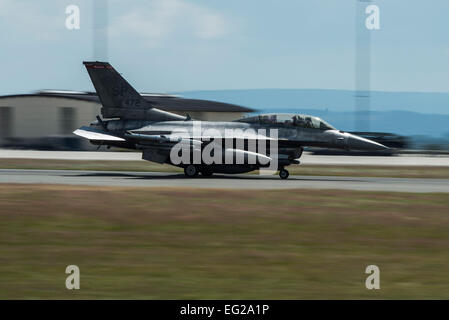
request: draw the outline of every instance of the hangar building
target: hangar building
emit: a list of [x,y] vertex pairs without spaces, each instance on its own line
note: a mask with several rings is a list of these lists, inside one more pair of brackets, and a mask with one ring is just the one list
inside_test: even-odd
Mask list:
[[[58,91],[47,90],[29,94],[0,96],[0,147],[47,149],[90,149],[94,147],[72,134],[74,130],[95,120],[95,116],[100,114],[101,105],[98,96],[92,92]],[[236,105],[206,100],[188,99],[173,95],[157,94],[142,94],[142,96],[151,101],[157,108],[182,115],[189,114],[193,119],[213,121],[228,121],[237,119],[254,110]]]

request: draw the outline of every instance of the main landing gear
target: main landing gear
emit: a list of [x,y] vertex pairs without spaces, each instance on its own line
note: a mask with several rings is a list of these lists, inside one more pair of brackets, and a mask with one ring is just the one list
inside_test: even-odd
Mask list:
[[289,173],[288,170],[287,170],[283,168],[282,167],[279,171],[279,177],[282,179],[287,179],[289,177]]
[[[189,165],[184,168],[184,172],[187,177],[197,177],[200,172],[199,168],[197,166],[193,165]],[[289,176],[289,171],[282,167],[279,171],[279,177],[282,179],[287,179]],[[201,175],[205,177],[212,176],[213,172],[206,168],[201,170]]]
[[184,168],[184,172],[187,177],[197,177],[200,172],[202,176],[207,177],[213,176],[212,175],[213,173],[210,169],[206,168],[199,170],[197,166],[193,165],[189,165]]
[[184,172],[187,177],[195,177],[197,176],[199,172],[197,167],[193,165],[189,165],[184,168]]

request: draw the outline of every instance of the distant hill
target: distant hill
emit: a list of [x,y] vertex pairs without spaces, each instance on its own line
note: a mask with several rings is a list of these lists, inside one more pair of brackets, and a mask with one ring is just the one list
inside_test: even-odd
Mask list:
[[[414,135],[441,136],[445,135],[449,133],[449,115],[426,114],[404,111],[372,111],[370,118],[370,131],[379,132],[387,132],[410,136]],[[357,130],[355,125],[356,117],[353,112],[337,112],[309,109],[303,109],[301,112],[318,116],[324,119],[340,130],[352,131]],[[292,110],[281,110],[281,112],[292,112]]]
[[[346,90],[296,89],[257,89],[255,90],[227,90],[179,92],[184,97],[214,100],[241,105],[255,109],[261,112],[284,112],[313,114],[321,117],[338,128],[344,130],[356,130],[354,113],[355,97],[355,92]],[[371,108],[370,131],[391,132],[406,135],[422,135],[441,136],[449,133],[449,93],[385,92],[373,91],[371,95],[370,102]]]
[[[252,108],[259,109],[289,108],[310,109],[327,109],[331,111],[353,111],[355,100],[355,92],[347,90],[303,89],[255,89],[253,90],[227,90],[195,91],[181,92],[180,94],[187,97],[209,99],[238,104]],[[449,114],[449,93],[430,93],[408,92],[388,92],[372,91],[370,100],[372,110],[379,111],[387,111],[396,110],[438,114]]]

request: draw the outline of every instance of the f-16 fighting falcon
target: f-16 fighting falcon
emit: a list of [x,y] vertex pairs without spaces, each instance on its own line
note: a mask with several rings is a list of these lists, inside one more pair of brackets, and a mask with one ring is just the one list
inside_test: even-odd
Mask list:
[[243,173],[266,168],[275,169],[283,180],[289,177],[289,172],[284,168],[292,164],[298,164],[304,147],[308,146],[352,150],[379,150],[388,149],[384,145],[337,129],[318,117],[298,114],[263,114],[228,122],[196,121],[188,115],[184,116],[156,109],[150,98],[143,98],[108,62],[84,62],[102,105],[101,111],[103,119],[97,116],[97,120],[74,131],[76,135],[89,139],[92,144],[119,147],[142,151],[142,158],[149,161],[169,164],[184,168],[185,176],[194,177],[200,173],[204,176],[209,176],[215,173]]

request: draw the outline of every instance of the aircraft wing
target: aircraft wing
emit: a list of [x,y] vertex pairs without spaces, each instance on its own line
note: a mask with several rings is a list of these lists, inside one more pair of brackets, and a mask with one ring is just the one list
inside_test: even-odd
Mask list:
[[93,128],[85,126],[84,126],[72,132],[74,133],[74,134],[85,138],[90,140],[107,141],[125,141],[125,139],[118,136],[114,135],[109,132],[103,131]]

